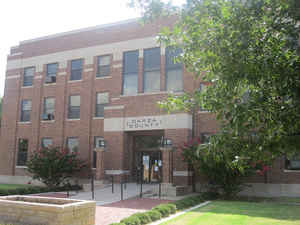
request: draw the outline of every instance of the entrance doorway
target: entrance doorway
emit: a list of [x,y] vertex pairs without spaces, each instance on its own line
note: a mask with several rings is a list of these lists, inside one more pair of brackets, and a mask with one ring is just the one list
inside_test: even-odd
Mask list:
[[161,152],[159,151],[138,151],[136,154],[136,158],[138,161],[137,165],[138,179],[137,181],[139,182],[142,180],[143,183],[157,183],[161,181],[162,177],[162,161]]
[[157,183],[161,182],[162,178],[162,165],[163,167],[162,158],[162,154],[159,147],[161,142],[162,136],[157,134],[155,135],[138,135],[134,137],[134,154],[135,170],[134,174],[138,183],[142,182],[145,183]]

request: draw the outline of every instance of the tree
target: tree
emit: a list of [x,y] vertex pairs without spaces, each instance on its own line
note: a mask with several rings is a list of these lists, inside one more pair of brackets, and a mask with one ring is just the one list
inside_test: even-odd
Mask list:
[[67,149],[62,150],[56,147],[51,147],[47,148],[44,148],[33,152],[27,164],[27,170],[33,175],[33,179],[39,180],[45,184],[50,187],[54,187],[59,186],[62,184],[68,184],[70,178],[84,169],[87,165],[83,161],[78,158],[77,152],[70,153]]
[[[300,50],[299,42],[300,26],[300,3],[296,0],[188,0],[182,8],[178,8],[172,12],[178,17],[178,21],[174,28],[165,28],[160,35],[159,40],[165,44],[181,48],[183,52],[179,60],[183,61],[187,69],[211,84],[205,93],[186,93],[181,96],[170,96],[166,102],[162,103],[163,107],[170,111],[175,110],[190,110],[194,107],[203,106],[216,115],[220,126],[220,132],[212,138],[210,144],[205,146],[208,151],[220,149],[227,150],[238,149],[239,157],[248,157],[254,160],[263,160],[269,163],[283,154],[299,154],[300,144]],[[132,0],[132,6],[142,7],[146,19],[152,19],[151,14],[158,16],[169,9],[171,4],[165,4],[157,0]],[[157,6],[160,4],[161,9],[151,8],[153,4]]]

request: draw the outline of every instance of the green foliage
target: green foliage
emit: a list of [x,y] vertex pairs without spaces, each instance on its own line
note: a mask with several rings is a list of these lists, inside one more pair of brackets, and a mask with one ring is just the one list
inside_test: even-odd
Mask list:
[[192,164],[195,170],[199,173],[203,174],[207,178],[210,190],[210,191],[224,194],[227,197],[235,195],[241,191],[245,185],[244,184],[244,178],[254,174],[257,171],[256,166],[253,166],[253,162],[248,158],[239,158],[239,148],[228,148],[222,149],[212,148],[208,147],[213,144],[217,140],[221,140],[215,137],[212,137],[209,144],[200,144],[199,141],[192,140],[185,144],[182,148],[182,153],[184,160]]
[[[182,8],[178,16],[178,22],[173,29],[165,28],[160,36],[160,40],[165,45],[174,45],[184,50],[180,58],[190,72],[211,84],[203,94],[197,91],[179,96],[170,96],[166,102],[162,103],[162,107],[170,111],[177,110],[194,110],[201,106],[215,114],[221,126],[220,132],[211,146],[206,146],[207,152],[220,149],[225,151],[239,148],[238,156],[242,158],[249,157],[254,161],[260,159],[269,164],[276,158],[288,152],[299,152],[300,146],[300,55],[299,39],[300,27],[299,23],[300,17],[300,2],[296,0],[249,0],[245,1],[237,0],[188,0],[186,5]],[[154,11],[150,7],[145,7],[146,15]]]
[[33,152],[27,164],[28,170],[33,175],[33,179],[37,179],[45,184],[50,187],[60,186],[61,184],[65,184],[69,183],[69,178],[75,175],[74,174],[79,172],[83,170],[86,166],[84,162],[78,158],[77,152],[69,153],[67,149],[62,150],[58,148],[54,147],[55,148],[46,148]]
[[68,186],[52,187],[43,187],[37,186],[27,187],[12,189],[0,189],[0,196],[15,195],[21,195],[34,194],[48,192],[56,192],[76,190],[77,191],[83,189],[78,185],[70,185],[72,186],[66,185]]
[[131,216],[129,217],[122,220],[121,219],[121,223],[124,223],[126,225],[141,225],[141,222],[139,218],[135,216]]
[[137,217],[140,221],[140,223],[141,225],[150,223],[152,221],[149,215],[145,213],[136,213],[131,216]]
[[151,221],[156,221],[160,219],[161,219],[162,215],[161,217],[161,213],[155,210],[151,210],[147,212],[144,213],[146,214],[150,217]]
[[158,206],[152,209],[155,210],[161,213],[162,217],[168,217],[171,213],[170,209],[166,204],[162,204]]
[[164,204],[159,205],[154,208],[153,209],[143,213],[138,213],[134,214],[129,217],[124,219],[119,223],[113,223],[109,225],[141,225],[150,223],[158,220],[164,217],[166,217],[172,214],[176,213],[176,209],[184,209],[198,204],[202,202],[203,202],[203,200],[202,196],[195,196],[191,197],[185,198],[184,199],[173,202],[172,203]]
[[200,196],[195,196],[189,197],[179,200],[178,200],[173,203],[170,203],[175,205],[177,210],[181,210],[194,206],[203,202],[203,200],[202,196],[198,195]]

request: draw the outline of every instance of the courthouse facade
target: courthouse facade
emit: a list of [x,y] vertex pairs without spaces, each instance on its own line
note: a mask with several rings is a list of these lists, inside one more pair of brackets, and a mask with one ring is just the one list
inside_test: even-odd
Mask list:
[[[175,22],[171,19],[142,25],[136,20],[132,20],[73,31],[20,42],[18,46],[12,47],[8,57],[1,132],[1,144],[0,175],[6,179],[14,177],[26,176],[26,162],[31,152],[42,147],[53,146],[65,147],[78,152],[81,158],[87,160],[95,172],[97,179],[102,180],[112,175],[121,178],[125,173],[132,182],[142,181],[152,183],[161,181],[172,186],[192,187],[192,174],[187,164],[183,162],[179,146],[194,135],[203,138],[217,132],[218,127],[213,114],[199,109],[193,114],[186,112],[169,113],[158,107],[158,102],[166,99],[169,93],[180,94],[205,88],[206,83],[190,74],[180,62],[174,61],[174,57],[180,54],[180,50],[162,46],[157,41],[157,35],[163,26],[170,26]],[[298,193],[300,173],[285,167],[287,162],[283,159],[277,161],[268,175],[267,185],[262,177],[254,177],[249,181],[267,188],[283,187]],[[195,182],[201,181],[197,177]]]

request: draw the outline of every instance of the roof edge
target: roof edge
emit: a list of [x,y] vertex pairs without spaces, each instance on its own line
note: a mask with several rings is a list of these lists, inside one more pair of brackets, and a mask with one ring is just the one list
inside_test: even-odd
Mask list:
[[[103,28],[116,26],[119,25],[126,24],[137,21],[141,18],[134,18],[132,19],[124,20],[116,22],[104,24],[94,26],[85,28],[78,29],[60,33],[49,35],[37,38],[25,40],[19,42],[19,45],[26,44],[38,41],[45,40],[53,38],[60,37],[72,34],[94,30]],[[12,47],[17,48],[18,46],[14,46]]]

